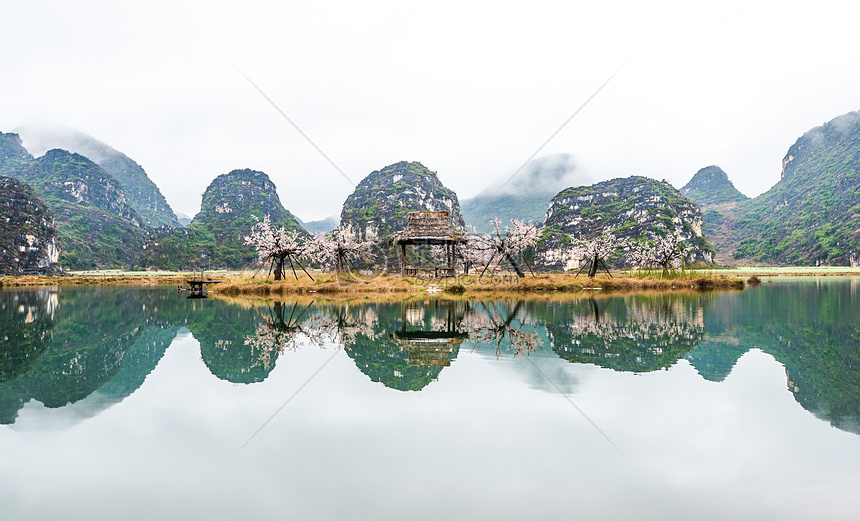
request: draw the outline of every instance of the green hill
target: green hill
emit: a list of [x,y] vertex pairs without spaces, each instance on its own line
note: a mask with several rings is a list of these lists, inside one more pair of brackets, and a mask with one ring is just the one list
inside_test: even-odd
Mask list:
[[687,184],[680,189],[681,193],[698,204],[702,212],[703,232],[715,249],[715,261],[722,264],[731,263],[733,258],[730,253],[736,249],[740,241],[735,232],[735,225],[738,215],[738,207],[749,198],[737,190],[723,170],[717,166],[710,166],[699,170]]
[[186,227],[171,230],[166,233],[156,234],[145,246],[135,262],[136,266],[146,268],[153,267],[165,269],[188,269],[200,267],[233,269],[253,266],[257,260],[255,249],[244,244],[244,237],[250,234],[252,226],[268,215],[274,224],[306,234],[294,216],[281,205],[275,186],[264,172],[245,169],[232,171],[216,178],[204,192],[200,211]]
[[692,200],[701,206],[744,201],[748,199],[745,195],[738,191],[729,179],[726,173],[718,166],[710,166],[699,170],[685,186],[679,190],[681,194]]
[[55,149],[17,170],[9,171],[10,175],[30,185],[51,210],[55,217],[61,248],[60,263],[69,270],[128,266],[141,249],[146,237],[142,219],[129,204],[120,183],[92,161],[80,155]]
[[671,234],[677,235],[692,247],[693,260],[710,264],[713,259],[713,249],[703,235],[701,213],[699,207],[664,181],[659,181],[639,176],[632,176],[585,186],[571,187],[561,192],[552,199],[540,240],[537,245],[536,263],[540,268],[554,270],[569,270],[578,268],[579,258],[574,258],[568,246],[572,239],[590,239],[609,233],[621,239],[653,239]]
[[57,148],[80,154],[86,157],[100,166],[121,184],[128,200],[128,204],[139,214],[146,228],[157,228],[163,226],[176,227],[180,226],[178,219],[159,189],[140,165],[124,154],[86,134],[69,128],[57,127],[25,126],[17,129],[28,149],[35,155],[40,155],[48,150]]
[[[355,190],[345,201],[340,218],[341,225],[363,240],[375,242],[375,253],[380,264],[396,265],[399,254],[395,247],[386,246],[387,239],[406,228],[406,213],[414,211],[450,211],[450,221],[453,227],[462,229],[465,225],[456,193],[446,187],[439,181],[437,174],[418,162],[401,161],[369,174],[358,185]],[[410,255],[416,252],[416,248],[409,251]]]
[[738,208],[740,215],[733,233],[741,241],[733,256],[737,259],[749,259],[772,264],[811,265],[818,264],[841,265],[857,265],[860,261],[860,112],[853,112],[839,117],[806,133],[791,146],[783,161],[783,169],[780,181],[766,193],[743,203]]

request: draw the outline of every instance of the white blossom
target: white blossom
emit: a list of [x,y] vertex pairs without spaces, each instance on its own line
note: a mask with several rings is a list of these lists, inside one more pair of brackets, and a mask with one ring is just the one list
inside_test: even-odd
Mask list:
[[328,233],[321,233],[313,237],[311,249],[316,256],[316,260],[325,268],[340,272],[349,271],[349,266],[354,262],[372,260],[371,242],[357,240],[354,234],[350,232],[345,228],[340,227]]
[[692,246],[687,242],[682,241],[679,235],[671,234],[664,237],[658,237],[649,242],[639,242],[633,243],[628,256],[628,262],[636,269],[650,269],[658,267],[666,271],[670,269],[681,267],[693,251]]

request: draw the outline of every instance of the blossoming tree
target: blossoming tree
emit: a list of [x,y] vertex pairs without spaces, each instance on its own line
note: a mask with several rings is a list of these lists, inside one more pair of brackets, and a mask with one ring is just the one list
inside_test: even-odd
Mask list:
[[250,236],[245,236],[244,243],[255,247],[262,267],[268,262],[270,263],[270,273],[274,270],[274,279],[279,280],[283,279],[285,261],[289,262],[295,277],[298,278],[295,268],[295,263],[313,280],[312,276],[306,271],[299,261],[300,257],[306,249],[306,245],[301,242],[297,231],[288,231],[282,227],[272,225],[268,214],[262,221],[255,224],[252,228]]
[[497,217],[493,222],[493,233],[482,235],[475,234],[470,237],[466,247],[466,259],[488,259],[480,276],[496,261],[497,265],[505,259],[515,271],[519,277],[525,277],[524,272],[515,259],[518,255],[531,271],[524,253],[527,248],[532,247],[538,242],[538,236],[537,227],[533,224],[515,219],[511,221],[511,226],[506,226],[504,232],[501,231],[501,222]]
[[318,260],[325,268],[332,269],[339,273],[349,271],[348,266],[354,267],[354,262],[372,260],[372,250],[370,242],[357,240],[353,233],[344,228],[337,228],[331,232],[318,234],[314,237],[312,249],[318,256]]
[[633,243],[628,256],[628,260],[633,267],[640,269],[651,269],[659,266],[665,273],[671,269],[681,267],[691,252],[691,246],[688,242],[684,242],[678,234],[669,234],[664,237],[658,237],[651,241],[645,241]]
[[574,239],[572,249],[573,257],[579,257],[586,261],[580,272],[586,267],[588,267],[588,277],[593,278],[601,266],[609,275],[609,271],[605,264],[606,260],[615,254],[626,245],[626,241],[615,236],[611,233],[605,233],[593,239]]

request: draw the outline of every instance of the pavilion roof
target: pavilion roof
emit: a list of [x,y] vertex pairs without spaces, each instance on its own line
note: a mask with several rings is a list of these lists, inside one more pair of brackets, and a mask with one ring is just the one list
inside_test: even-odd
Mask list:
[[394,235],[391,240],[395,244],[426,240],[433,241],[442,241],[461,242],[466,239],[463,234],[452,229],[450,223],[450,215],[448,211],[426,211],[422,212],[408,212],[407,217],[407,225],[406,229]]

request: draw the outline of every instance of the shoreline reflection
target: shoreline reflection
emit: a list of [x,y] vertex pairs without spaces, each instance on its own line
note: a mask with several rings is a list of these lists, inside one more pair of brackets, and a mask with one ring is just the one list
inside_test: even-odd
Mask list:
[[78,403],[67,411],[79,421],[96,415],[137,391],[157,365],[181,328],[187,328],[199,344],[202,361],[215,378],[239,384],[252,385],[269,379],[283,354],[305,347],[325,348],[342,347],[358,369],[372,381],[397,391],[420,391],[439,379],[444,369],[454,364],[462,347],[493,355],[496,360],[539,355],[560,370],[567,364],[589,364],[613,371],[639,373],[665,370],[683,359],[706,381],[720,383],[730,375],[738,359],[752,348],[769,354],[785,367],[787,390],[803,408],[840,429],[860,435],[860,313],[856,280],[820,283],[787,282],[748,289],[742,293],[649,294],[593,297],[554,301],[504,300],[494,301],[430,298],[391,303],[352,303],[348,304],[281,302],[241,305],[213,299],[189,303],[162,288],[53,288],[0,290],[0,424],[14,424],[20,410],[33,399],[53,411]]

